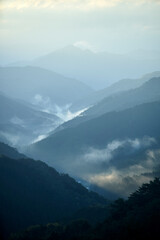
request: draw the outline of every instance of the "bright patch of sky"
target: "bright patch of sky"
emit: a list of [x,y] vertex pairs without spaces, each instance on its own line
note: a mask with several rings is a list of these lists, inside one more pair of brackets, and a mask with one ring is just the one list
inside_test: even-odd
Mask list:
[[81,48],[86,48],[93,51],[107,51],[115,53],[122,53],[139,49],[154,50],[160,50],[160,0],[78,0],[0,0],[0,56],[1,54],[0,64],[15,61],[30,59],[53,51],[57,49],[71,44]]

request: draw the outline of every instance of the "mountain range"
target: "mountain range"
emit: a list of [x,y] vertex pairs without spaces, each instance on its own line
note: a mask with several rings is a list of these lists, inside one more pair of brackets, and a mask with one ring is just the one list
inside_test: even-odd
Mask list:
[[[0,139],[4,142],[19,147],[19,149],[32,158],[39,159],[56,168],[58,171],[68,173],[90,189],[93,189],[107,197],[113,196],[127,196],[138,187],[142,180],[148,181],[153,178],[152,174],[153,168],[158,166],[159,130],[159,109],[160,93],[159,95],[160,83],[159,72],[153,72],[138,79],[123,79],[102,90],[95,92],[84,84],[73,80],[71,81],[50,71],[36,67],[11,67],[7,68],[1,68],[2,74],[0,81],[2,86],[1,101],[1,106]],[[80,113],[78,117],[64,123],[64,118],[60,119],[64,110],[69,114],[71,118]],[[156,157],[151,160],[152,164],[149,171],[149,164],[147,159],[151,158],[151,153]],[[106,183],[106,179],[113,176],[113,184]],[[121,185],[118,191],[117,182],[118,177]],[[72,81],[75,82],[74,88],[70,88]],[[72,99],[72,105],[67,103],[69,98]],[[62,87],[64,82],[66,83],[65,88]],[[64,100],[64,109],[61,101]],[[13,98],[7,97],[7,93]],[[136,178],[133,172],[137,172]],[[84,111],[84,107],[89,108]],[[79,111],[75,115],[74,111]],[[141,170],[137,171],[138,166]],[[85,94],[81,89],[85,90]],[[57,113],[61,110],[61,114]]]
[[89,94],[93,91],[90,87],[83,83],[77,80],[65,77],[61,75],[45,69],[37,67],[29,66],[24,67],[8,67],[0,68],[0,80],[1,92],[2,92],[14,98],[19,98],[28,102],[38,104],[45,109],[47,105],[47,107],[54,108],[57,104],[63,106],[71,103]]
[[[159,77],[155,78],[151,78],[151,79],[147,81],[145,77],[145,82],[141,81],[136,81],[138,82],[140,86],[136,88],[137,87],[134,87],[128,90],[120,91],[115,93],[111,91],[109,96],[104,98],[100,101],[96,103],[85,111],[79,116],[59,126],[55,131],[57,131],[61,130],[65,128],[72,127],[79,125],[79,124],[102,115],[109,112],[115,111],[119,111],[123,110],[128,109],[137,105],[138,105],[149,102],[158,101],[160,100],[160,91],[159,93],[160,85],[160,78]],[[125,83],[121,85],[121,81],[119,81],[116,85],[116,86],[112,85],[109,89],[117,89],[118,91],[118,87],[116,87],[119,83],[120,88],[121,86],[125,86]],[[135,84],[134,86],[136,86],[136,82],[135,80]],[[130,85],[133,86],[132,84]]]
[[[136,78],[141,75],[145,74],[147,72],[151,72],[159,70],[160,58],[159,53],[156,54],[154,53],[142,51],[125,54],[117,54],[105,52],[94,52],[90,50],[86,49],[81,49],[75,46],[70,45],[35,59],[27,64],[29,65],[36,66],[48,69],[62,74],[62,75],[82,81],[90,86],[95,89],[100,89],[104,88],[121,79],[128,78]],[[20,63],[16,64],[19,65]]]
[[109,97],[104,98],[104,99],[93,106],[86,111],[84,112],[84,116],[92,116],[90,117],[98,116],[102,115],[108,112],[116,111],[120,111],[143,103],[150,102],[159,101],[160,99],[160,91],[159,93],[160,85],[160,77],[156,77],[158,78],[153,78],[148,81],[141,86],[135,89],[121,92],[116,94],[114,94]]
[[155,71],[157,72],[154,72],[146,74],[140,78],[135,79],[131,79],[127,78],[128,79],[122,79],[112,84],[108,87],[98,91],[93,92],[87,96],[74,102],[71,107],[71,110],[75,111],[76,110],[80,108],[84,108],[88,107],[93,106],[105,98],[106,98],[117,93],[123,92],[125,91],[132,90],[141,86],[146,82],[155,77],[160,77],[160,71]]
[[[145,179],[144,174],[153,171],[154,167],[158,166],[159,152],[158,153],[160,138],[159,140],[160,130],[159,126],[160,118],[160,102],[153,102],[139,105],[132,108],[117,112],[113,112],[107,113],[101,116],[82,123],[74,127],[67,128],[63,130],[56,132],[45,139],[41,141],[31,145],[27,149],[25,153],[37,159],[44,159],[50,165],[55,167],[60,171],[67,172],[76,178],[80,178],[113,192],[118,192],[122,196],[130,194],[133,190],[137,188],[139,182]],[[109,178],[113,179],[113,185],[109,182],[109,186],[107,180]],[[150,179],[146,178],[147,182]],[[152,155],[155,157],[152,159]],[[127,184],[129,180],[130,184]]]

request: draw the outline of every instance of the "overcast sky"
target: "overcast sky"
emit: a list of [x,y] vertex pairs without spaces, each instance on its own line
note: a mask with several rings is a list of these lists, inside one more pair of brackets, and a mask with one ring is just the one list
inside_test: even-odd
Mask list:
[[0,53],[1,55],[0,64],[9,61],[17,61],[23,59],[30,59],[51,52],[56,49],[72,44],[77,46],[91,49],[94,51],[105,51],[117,53],[123,53],[137,49],[156,50],[160,50],[160,0],[74,0],[0,0]]

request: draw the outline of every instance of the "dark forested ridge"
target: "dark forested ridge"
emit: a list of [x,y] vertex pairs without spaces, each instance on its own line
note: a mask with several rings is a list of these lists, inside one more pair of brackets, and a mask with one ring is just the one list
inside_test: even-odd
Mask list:
[[148,184],[144,184],[126,200],[119,199],[110,205],[110,209],[109,214],[105,221],[100,223],[96,226],[92,226],[84,219],[73,221],[69,223],[65,224],[55,223],[44,225],[39,225],[33,226],[29,228],[23,232],[15,234],[10,238],[13,240],[35,240],[33,239],[42,240],[108,240],[145,240],[152,239],[159,240],[159,230],[160,208],[160,179],[156,177],[156,179]]
[[[18,231],[31,225],[40,224],[46,224],[50,222],[63,220],[70,217],[82,208],[93,207],[98,205],[102,206],[108,204],[108,201],[101,197],[97,194],[88,190],[72,178],[65,174],[59,174],[55,169],[48,167],[45,163],[26,158],[16,159],[12,159],[1,154],[0,159],[0,214],[1,226],[5,235],[15,231]],[[11,154],[11,150],[8,146],[9,150],[9,155]],[[15,158],[19,157],[16,154]],[[101,214],[103,219],[103,214]],[[14,150],[12,150],[13,154]]]
[[0,155],[6,156],[13,159],[19,159],[26,158],[26,156],[18,152],[16,148],[11,147],[8,145],[4,143],[0,142]]

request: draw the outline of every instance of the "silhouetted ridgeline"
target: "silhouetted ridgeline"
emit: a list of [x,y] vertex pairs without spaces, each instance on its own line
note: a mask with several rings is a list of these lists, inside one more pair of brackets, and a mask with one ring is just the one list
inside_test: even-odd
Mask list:
[[8,156],[9,157],[13,159],[19,159],[26,158],[26,156],[18,152],[16,148],[11,147],[8,145],[4,143],[0,142],[0,155]]
[[[31,225],[40,224],[46,224],[49,222],[60,221],[69,218],[79,210],[86,207],[103,206],[109,202],[94,192],[90,192],[80,184],[78,183],[72,178],[65,174],[60,174],[54,169],[48,166],[43,162],[25,158],[21,159],[12,159],[1,154],[0,159],[0,216],[2,232],[5,236],[12,232],[21,230]],[[8,147],[8,155],[10,155],[13,150],[12,148]],[[105,217],[103,213],[101,213],[103,219]]]

